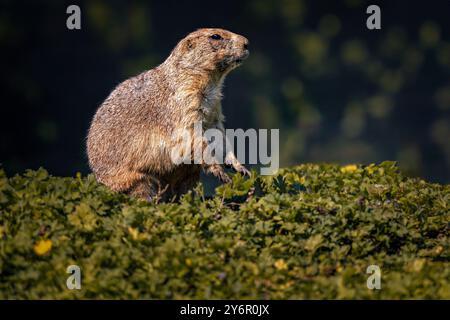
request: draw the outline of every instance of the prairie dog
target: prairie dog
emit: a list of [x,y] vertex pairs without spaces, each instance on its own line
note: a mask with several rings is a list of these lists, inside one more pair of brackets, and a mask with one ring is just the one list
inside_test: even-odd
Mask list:
[[[127,193],[133,196],[146,199],[151,199],[156,196],[166,200],[177,197],[191,189],[199,180],[201,170],[214,175],[224,182],[231,181],[220,163],[174,164],[170,157],[171,150],[174,146],[173,134],[179,128],[191,130],[194,123],[201,121],[204,129],[216,128],[224,132],[224,118],[221,105],[222,87],[225,76],[244,61],[249,55],[248,40],[244,37],[223,29],[207,28],[192,32],[179,42],[165,61],[157,67],[124,81],[116,87],[98,109],[92,121],[87,138],[87,151],[90,167],[98,181],[115,191]],[[238,172],[249,175],[248,171],[237,159],[233,152],[228,152],[225,156],[225,165],[231,166]],[[208,148],[207,142],[203,139],[193,139],[192,143],[201,143],[201,148]]]

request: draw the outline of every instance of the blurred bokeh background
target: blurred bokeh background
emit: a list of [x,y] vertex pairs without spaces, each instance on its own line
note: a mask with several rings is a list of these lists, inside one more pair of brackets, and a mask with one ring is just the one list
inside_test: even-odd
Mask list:
[[[151,68],[162,62],[177,42],[188,33],[200,27],[222,27],[243,35],[250,39],[251,56],[243,66],[231,73],[226,82],[224,108],[228,128],[280,128],[281,167],[303,162],[369,163],[396,159],[405,173],[448,184],[450,176],[450,0],[419,1],[311,0],[189,1],[16,1],[0,0],[1,85],[0,162],[9,175],[42,166],[55,175],[73,175],[78,171],[89,173],[85,151],[85,136],[95,110],[117,84],[129,77]],[[69,31],[66,27],[66,7],[71,4],[79,4],[82,14],[82,30]],[[379,4],[382,14],[382,30],[366,29],[366,7],[371,4]]]

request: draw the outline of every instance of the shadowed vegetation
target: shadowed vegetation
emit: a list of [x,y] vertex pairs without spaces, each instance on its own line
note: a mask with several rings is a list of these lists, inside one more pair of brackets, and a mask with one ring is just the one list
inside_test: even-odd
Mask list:
[[[450,298],[449,232],[450,186],[428,183],[420,179],[404,177],[392,162],[385,162],[380,165],[304,165],[283,169],[275,176],[265,177],[255,175],[249,180],[235,174],[232,185],[219,186],[214,197],[204,197],[201,185],[183,197],[180,203],[148,203],[113,193],[97,183],[92,176],[71,178],[51,177],[44,169],[10,177],[0,170],[0,298],[64,298],[143,298],[170,299],[174,298],[293,299],[424,298]],[[74,264],[80,266],[82,274],[82,289],[70,291],[66,287],[66,267]],[[379,265],[382,273],[382,290],[369,290],[366,285],[367,277],[366,270],[369,265]]]

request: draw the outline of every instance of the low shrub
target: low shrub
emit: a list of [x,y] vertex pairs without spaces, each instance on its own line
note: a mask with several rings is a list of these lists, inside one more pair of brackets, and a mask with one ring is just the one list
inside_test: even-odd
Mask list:
[[[279,170],[276,175],[263,177],[255,174],[249,180],[234,174],[232,184],[218,187],[213,197],[206,197],[201,185],[183,197],[179,203],[149,203],[117,194],[98,184],[92,176],[68,178],[52,177],[44,169],[10,177],[0,170],[0,299],[107,299],[383,299],[450,298],[449,229],[450,203],[450,186],[429,183],[417,178],[408,178],[399,173],[394,163],[386,162],[379,165],[360,166],[356,165],[307,164]],[[70,264],[81,267],[81,290],[69,290],[66,285]],[[367,267],[375,264],[381,269],[381,290],[367,288]]]

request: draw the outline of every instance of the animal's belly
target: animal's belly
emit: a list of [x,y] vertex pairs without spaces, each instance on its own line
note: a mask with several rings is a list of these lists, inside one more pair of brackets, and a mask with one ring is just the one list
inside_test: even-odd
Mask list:
[[198,181],[200,177],[201,166],[196,164],[181,164],[183,165],[176,166],[173,170],[161,177],[161,181],[162,180],[169,184],[174,185],[191,181]]

